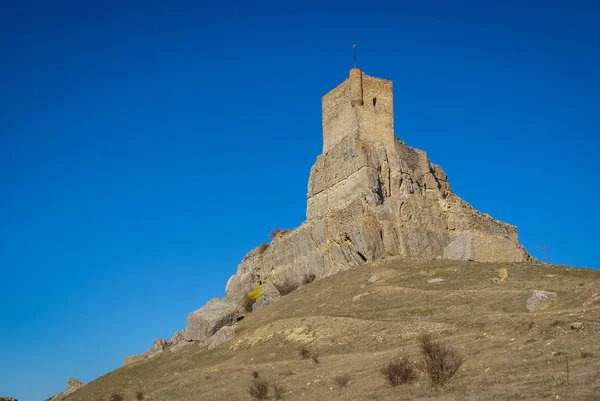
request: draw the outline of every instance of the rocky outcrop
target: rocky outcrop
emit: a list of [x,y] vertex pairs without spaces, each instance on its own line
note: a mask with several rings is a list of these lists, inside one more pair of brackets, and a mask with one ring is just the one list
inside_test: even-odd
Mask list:
[[182,331],[179,331],[175,332],[170,341],[171,341],[172,344],[175,345],[183,341],[185,341],[185,337],[183,329]]
[[281,236],[276,236],[267,248],[262,247],[250,252],[238,267],[237,273],[229,279],[226,289],[228,299],[237,302],[262,280],[268,279],[276,284],[289,280],[299,283],[303,275],[310,273],[322,277],[371,261],[391,256],[498,262],[520,262],[532,259],[519,243],[516,227],[496,220],[475,210],[452,192],[448,178],[441,167],[431,163],[425,152],[410,147],[396,138],[393,129],[391,82],[363,75],[361,82],[363,96],[370,96],[374,101],[350,102],[350,82],[346,81],[323,98],[324,153],[319,156],[311,170],[308,185],[306,220],[301,226]]
[[184,335],[185,340],[190,341],[199,341],[203,342],[215,334],[221,327],[231,325],[235,323],[241,315],[240,305],[230,300],[216,298],[207,302],[205,306],[189,314]]
[[216,348],[220,346],[226,342],[232,339],[235,332],[235,326],[223,326],[212,336],[206,341],[209,350]]
[[259,299],[252,305],[252,309],[255,310],[259,309],[265,306],[270,304],[280,297],[281,295],[278,289],[270,282],[266,282],[261,285],[261,295]]
[[65,396],[70,394],[77,390],[85,385],[85,383],[75,378],[69,378],[68,381],[67,387],[65,392]]
[[[453,193],[447,176],[441,167],[432,163],[424,151],[412,148],[396,138],[393,127],[392,81],[367,76],[358,69],[353,69],[348,79],[323,97],[323,151],[311,169],[308,184],[306,219],[298,228],[275,235],[269,246],[263,245],[248,253],[226,285],[227,298],[210,300],[205,306],[189,314],[185,331],[176,333],[171,342],[183,344],[187,341],[203,343],[212,348],[220,345],[233,336],[235,322],[243,317],[242,300],[252,290],[262,283],[261,296],[253,306],[254,310],[264,307],[280,296],[278,288],[299,286],[305,276],[324,277],[371,261],[394,256],[419,258],[507,262],[529,261],[531,257],[519,243],[516,227],[499,221],[477,211]],[[148,355],[127,357],[124,363],[130,363]]]
[[69,378],[65,392],[61,392],[56,394],[49,398],[45,401],[61,401],[65,399],[68,395],[76,391],[85,385],[85,383],[75,378]]
[[171,342],[169,340],[163,339],[155,339],[150,349],[146,351],[143,355],[147,358],[150,358],[155,356],[162,352],[170,346],[171,346]]

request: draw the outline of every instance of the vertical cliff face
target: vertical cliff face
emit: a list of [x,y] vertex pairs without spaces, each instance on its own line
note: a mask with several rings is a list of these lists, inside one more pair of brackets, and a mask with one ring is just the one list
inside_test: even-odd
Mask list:
[[307,272],[322,277],[373,260],[389,256],[396,256],[486,261],[526,261],[531,258],[519,243],[516,227],[503,223],[476,211],[452,192],[448,179],[442,168],[431,163],[426,153],[408,146],[396,138],[393,129],[393,102],[391,81],[370,77],[353,68],[350,78],[323,97],[323,151],[311,169],[308,186],[306,220],[299,228],[276,236],[268,248],[258,248],[247,255],[227,284],[227,296],[232,299],[239,299],[262,279],[299,281]]

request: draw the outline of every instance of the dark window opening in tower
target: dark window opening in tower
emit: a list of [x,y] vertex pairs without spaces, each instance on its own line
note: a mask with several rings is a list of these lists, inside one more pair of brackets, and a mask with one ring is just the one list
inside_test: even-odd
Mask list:
[[377,98],[373,98],[373,106],[375,107],[376,106]]

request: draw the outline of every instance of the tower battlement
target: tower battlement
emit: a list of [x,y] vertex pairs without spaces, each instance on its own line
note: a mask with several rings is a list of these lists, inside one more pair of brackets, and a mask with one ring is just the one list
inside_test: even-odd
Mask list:
[[392,81],[373,77],[367,75],[357,68],[350,69],[349,78],[325,95],[322,100],[323,148],[324,154],[342,139],[348,136],[353,136],[364,141],[379,142],[392,145],[395,137],[393,125],[393,104]]

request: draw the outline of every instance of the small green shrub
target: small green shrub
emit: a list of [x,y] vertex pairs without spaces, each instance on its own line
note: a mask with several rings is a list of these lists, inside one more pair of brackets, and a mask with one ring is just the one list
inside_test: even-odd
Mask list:
[[403,359],[399,359],[391,362],[382,369],[381,373],[392,386],[397,386],[403,384],[410,383],[416,379],[416,374],[412,365],[408,361]]
[[262,293],[262,285],[258,285],[251,291],[247,294],[248,296],[256,301],[257,300],[261,297]]

